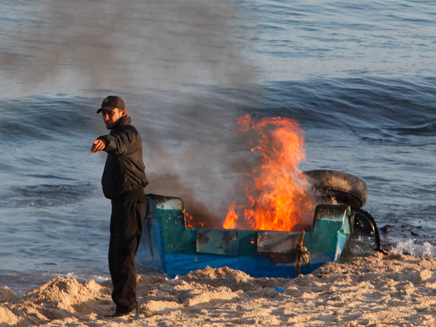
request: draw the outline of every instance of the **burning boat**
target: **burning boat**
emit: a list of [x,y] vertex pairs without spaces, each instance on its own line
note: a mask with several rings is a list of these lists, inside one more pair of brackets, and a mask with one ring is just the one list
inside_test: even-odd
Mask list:
[[302,172],[298,169],[299,162],[305,158],[303,130],[296,121],[279,117],[253,120],[248,114],[237,120],[238,132],[250,140],[251,152],[255,157],[250,171],[244,173],[245,192],[239,192],[237,199],[244,193],[246,198],[240,203],[232,202],[221,228],[208,228],[199,218],[189,215],[181,198],[148,194],[149,208],[144,224],[144,231],[138,254],[138,262],[165,272],[170,276],[183,275],[193,270],[209,267],[224,267],[241,270],[255,277],[293,277],[301,273],[309,273],[326,263],[338,260],[349,238],[358,231],[367,231],[375,236],[376,248],[380,249],[380,240],[374,219],[362,209],[367,200],[367,186],[363,180],[351,174],[330,170],[314,170]]
[[292,278],[299,274],[308,274],[328,262],[338,261],[350,237],[357,232],[369,232],[374,235],[376,249],[380,249],[380,240],[376,224],[372,216],[361,208],[366,202],[367,189],[364,181],[357,177],[342,172],[325,170],[315,170],[304,173],[312,183],[314,193],[321,197],[322,204],[317,205],[314,211],[312,224],[299,231],[254,230],[215,228],[188,227],[188,218],[181,198],[148,194],[150,209],[144,223],[144,231],[137,257],[138,263],[164,272],[172,277],[186,274],[193,270],[202,269],[208,266],[214,268],[226,266],[230,268],[243,271],[254,277],[281,277]]

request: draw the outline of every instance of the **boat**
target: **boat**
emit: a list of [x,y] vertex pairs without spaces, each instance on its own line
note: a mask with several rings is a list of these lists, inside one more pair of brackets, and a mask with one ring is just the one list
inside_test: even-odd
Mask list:
[[340,172],[323,170],[306,172],[308,179],[312,178],[313,185],[323,197],[323,203],[317,205],[314,212],[313,223],[310,229],[299,231],[249,230],[237,229],[199,228],[188,227],[184,204],[182,198],[152,194],[147,194],[149,209],[145,219],[143,233],[137,256],[137,264],[163,272],[172,278],[178,275],[184,275],[192,271],[209,267],[213,268],[226,267],[244,272],[253,277],[276,277],[293,278],[301,274],[308,274],[327,263],[339,260],[349,239],[358,231],[367,230],[375,236],[376,249],[380,249],[380,240],[376,224],[372,216],[360,208],[366,203],[366,185],[362,180],[351,175]]

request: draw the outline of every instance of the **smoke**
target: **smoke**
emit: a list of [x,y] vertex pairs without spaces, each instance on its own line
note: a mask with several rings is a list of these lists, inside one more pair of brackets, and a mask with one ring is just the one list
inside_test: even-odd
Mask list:
[[49,87],[66,86],[97,89],[134,89],[142,91],[148,88],[168,90],[172,88],[195,84],[235,86],[252,82],[255,77],[253,73],[255,67],[245,56],[250,47],[247,22],[239,13],[238,8],[231,1],[193,0],[183,1],[161,0],[143,1],[139,0],[126,2],[116,1],[99,2],[88,0],[69,1],[65,0],[55,1],[47,0],[18,8],[11,7],[8,11],[20,10],[23,16],[3,27],[0,62],[8,79],[16,80],[24,89],[42,85]]
[[[233,123],[240,114],[239,110],[228,111],[224,108],[219,108],[217,104],[207,107],[192,99],[192,107],[189,103],[173,107],[169,104],[163,104],[166,110],[163,118],[161,112],[147,112],[143,121],[139,124],[144,146],[144,156],[150,183],[147,190],[153,193],[182,197],[189,214],[203,221],[209,223],[218,221],[222,222],[230,204],[240,192],[245,193],[244,188],[238,185],[239,179],[244,170],[251,168],[237,163],[248,162],[243,158],[249,151],[249,145],[245,143],[245,152],[233,129]],[[199,114],[181,114],[189,111],[187,107],[185,110],[183,106],[197,108]]]
[[241,187],[234,185],[240,172],[234,169],[242,155],[233,131],[233,123],[258,96],[244,94],[244,87],[257,83],[257,64],[250,56],[253,45],[253,30],[250,18],[241,13],[240,3],[228,1],[196,0],[108,1],[102,2],[87,0],[47,0],[25,5],[10,3],[3,10],[9,13],[10,20],[1,22],[2,49],[0,53],[0,62],[4,83],[0,78],[0,85],[11,93],[42,92],[71,92],[100,99],[88,105],[94,110],[108,94],[121,95],[126,103],[128,112],[143,138],[145,162],[150,183],[148,192],[182,197],[189,212],[211,219],[225,212]]

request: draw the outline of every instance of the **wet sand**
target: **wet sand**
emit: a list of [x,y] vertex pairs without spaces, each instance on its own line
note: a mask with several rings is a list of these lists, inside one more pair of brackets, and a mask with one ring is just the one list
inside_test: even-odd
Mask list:
[[419,258],[391,253],[375,253],[367,257],[357,258],[350,263],[334,263],[328,264],[309,275],[302,275],[294,279],[270,278],[253,278],[243,272],[224,268],[208,268],[192,272],[185,276],[173,279],[167,278],[162,274],[138,275],[138,285],[139,315],[115,318],[105,317],[113,312],[114,306],[110,298],[111,282],[99,284],[92,280],[83,284],[72,278],[58,277],[18,298],[7,286],[0,289],[0,326],[160,326],[297,326],[436,326],[436,261],[430,258]]

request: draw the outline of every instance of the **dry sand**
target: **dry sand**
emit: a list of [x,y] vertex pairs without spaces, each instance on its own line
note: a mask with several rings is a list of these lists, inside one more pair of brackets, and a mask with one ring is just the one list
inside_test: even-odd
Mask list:
[[372,256],[356,259],[349,264],[331,263],[310,274],[293,279],[265,278],[252,278],[245,273],[224,268],[199,270],[179,278],[171,279],[159,274],[138,276],[139,315],[117,318],[108,318],[104,316],[113,312],[114,307],[110,297],[110,283],[99,284],[94,281],[80,283],[74,278],[57,278],[21,297],[17,297],[6,287],[0,288],[0,326],[135,326],[355,326],[436,326],[436,261],[430,258],[419,258],[390,253],[376,253]]

